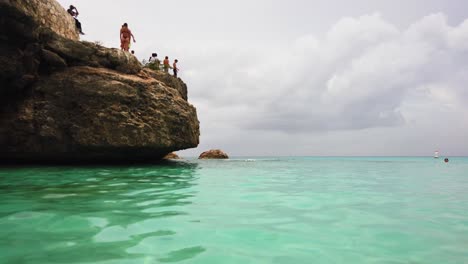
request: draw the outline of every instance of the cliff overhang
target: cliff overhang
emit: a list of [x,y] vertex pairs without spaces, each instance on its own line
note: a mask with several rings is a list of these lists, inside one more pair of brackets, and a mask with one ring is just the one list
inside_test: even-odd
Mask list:
[[95,43],[79,41],[73,18],[54,0],[0,0],[0,27],[5,30],[0,33],[0,161],[39,162],[100,162],[155,161],[174,151],[195,147],[199,144],[199,123],[196,110],[187,100],[187,86],[182,80],[161,72],[144,69],[138,60],[132,55],[117,49],[109,49]]

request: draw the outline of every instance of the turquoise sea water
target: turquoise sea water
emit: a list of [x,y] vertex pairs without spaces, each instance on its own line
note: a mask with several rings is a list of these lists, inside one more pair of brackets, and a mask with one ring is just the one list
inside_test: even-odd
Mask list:
[[226,161],[203,161],[191,160],[148,166],[110,167],[30,167],[0,168],[0,263],[288,263],[393,263],[435,263],[439,264],[468,263],[468,158],[452,158],[448,164],[432,158],[243,158]]

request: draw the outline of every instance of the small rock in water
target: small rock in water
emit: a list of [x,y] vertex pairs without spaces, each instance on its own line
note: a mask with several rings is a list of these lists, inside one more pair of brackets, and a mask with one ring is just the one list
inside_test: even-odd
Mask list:
[[175,153],[173,152],[168,154],[162,159],[169,160],[173,160],[182,159]]
[[213,150],[206,151],[200,154],[199,159],[229,159],[229,157],[226,153],[221,150],[217,149],[213,149]]

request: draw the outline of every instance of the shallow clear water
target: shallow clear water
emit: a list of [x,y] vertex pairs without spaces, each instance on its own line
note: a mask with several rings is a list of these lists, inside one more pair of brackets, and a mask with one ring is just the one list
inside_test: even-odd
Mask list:
[[111,167],[50,167],[0,168],[0,263],[6,263],[289,263],[445,263],[468,263],[468,158],[454,158],[447,164],[432,158],[244,158],[225,161],[202,161],[192,160],[155,166]]

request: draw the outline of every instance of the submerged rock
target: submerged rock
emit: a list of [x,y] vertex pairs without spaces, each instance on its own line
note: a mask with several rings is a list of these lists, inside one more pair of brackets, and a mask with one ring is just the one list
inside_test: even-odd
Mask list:
[[213,149],[213,150],[206,151],[200,154],[199,159],[229,159],[229,156],[221,150],[217,149]]
[[[0,1],[0,25],[5,31],[0,32],[0,122],[0,159],[15,161],[76,162],[100,161],[113,162],[159,160],[170,152],[198,146],[199,140],[199,123],[195,109],[187,100],[187,87],[182,80],[163,73],[157,73],[142,67],[138,60],[131,54],[117,49],[110,49],[94,43],[77,41],[77,35],[73,19],[53,0],[11,1]],[[30,12],[31,8],[41,14],[40,21]],[[51,19],[47,20],[47,12],[53,12]],[[62,25],[54,25],[59,17]]]

